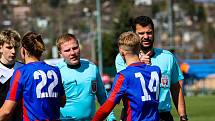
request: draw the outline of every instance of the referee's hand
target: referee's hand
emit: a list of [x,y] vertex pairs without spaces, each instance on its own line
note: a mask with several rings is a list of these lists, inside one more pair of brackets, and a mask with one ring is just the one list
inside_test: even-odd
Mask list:
[[152,51],[147,52],[146,54],[142,53],[139,54],[140,61],[146,64],[150,64],[149,65],[151,64],[151,60],[150,56],[152,55]]

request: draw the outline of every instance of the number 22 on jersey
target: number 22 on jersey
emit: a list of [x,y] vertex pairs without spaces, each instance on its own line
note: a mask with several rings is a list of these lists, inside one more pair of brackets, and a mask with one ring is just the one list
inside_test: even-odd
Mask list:
[[[147,101],[151,100],[151,97],[149,93],[146,88],[147,87],[149,91],[156,94],[156,100],[158,100],[159,94],[159,76],[157,72],[156,71],[152,71],[154,72],[151,72],[151,77],[147,86],[145,80],[143,76],[140,72],[135,73],[135,77],[140,79],[141,84],[143,92],[144,95],[141,97],[142,101]],[[154,84],[155,82],[155,86]]]
[[[53,91],[53,90],[58,83],[58,79],[57,75],[53,70],[49,70],[47,73],[47,75],[44,71],[40,70],[38,70],[34,72],[34,80],[39,80],[41,76],[41,82],[38,83],[36,87],[36,92],[37,98],[53,97],[57,97],[58,95],[58,93]],[[48,87],[48,92],[42,92],[42,89],[47,85]],[[49,79],[53,80],[48,86],[47,84],[47,79]]]

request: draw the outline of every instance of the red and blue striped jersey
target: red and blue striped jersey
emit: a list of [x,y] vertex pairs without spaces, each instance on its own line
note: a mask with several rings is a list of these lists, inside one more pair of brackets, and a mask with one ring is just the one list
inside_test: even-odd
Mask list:
[[64,89],[62,84],[60,72],[58,68],[47,64],[44,62],[39,61],[35,62],[29,63],[15,70],[15,71],[11,79],[11,84],[6,100],[9,100],[17,102],[20,100],[22,101],[23,116],[23,120],[26,121],[46,120],[48,121],[59,120],[60,114],[60,97],[65,95]]
[[152,66],[148,65],[138,62],[139,63],[134,63],[130,65],[125,69],[121,71],[115,76],[113,86],[111,90],[111,92],[108,99],[96,113],[96,114],[93,119],[95,121],[100,121],[104,119],[114,107],[115,105],[119,103],[122,98],[123,103],[126,113],[126,121],[159,121],[159,114],[158,110],[159,98],[158,100],[159,92],[159,86],[160,82],[161,74],[160,68],[156,66]]

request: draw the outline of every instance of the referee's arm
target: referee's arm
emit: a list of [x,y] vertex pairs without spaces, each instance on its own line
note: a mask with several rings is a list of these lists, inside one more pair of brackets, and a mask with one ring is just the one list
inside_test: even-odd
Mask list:
[[181,116],[185,116],[186,114],[186,108],[184,96],[182,88],[183,82],[183,80],[181,80],[177,83],[172,85],[171,88],[171,92],[173,101],[177,111],[180,117]]

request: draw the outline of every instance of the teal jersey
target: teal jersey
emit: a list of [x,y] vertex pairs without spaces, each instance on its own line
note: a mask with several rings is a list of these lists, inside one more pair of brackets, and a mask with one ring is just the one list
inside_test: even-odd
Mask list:
[[[171,100],[170,85],[173,84],[177,83],[179,80],[183,80],[184,78],[182,73],[180,69],[176,59],[174,55],[170,52],[166,50],[155,48],[154,49],[154,54],[151,60],[152,65],[156,65],[156,66],[160,67],[162,75],[160,86],[159,105],[159,112],[163,112],[170,111],[171,109]],[[122,57],[119,53],[116,57],[115,63],[117,71],[118,72],[126,68],[127,66]]]
[[[95,96],[97,97],[98,101],[101,105],[106,101],[107,97],[105,89],[100,76],[99,71],[96,65],[85,59],[81,59],[80,62],[80,67],[76,68],[69,68],[66,63],[62,60],[57,65],[59,68],[61,73],[63,85],[65,90],[66,96],[66,104],[64,107],[60,109],[61,113],[61,118],[62,120],[67,119],[71,120],[86,121],[91,120],[91,119],[95,113],[96,106],[95,105]],[[116,119],[113,115],[108,118],[111,118]]]

